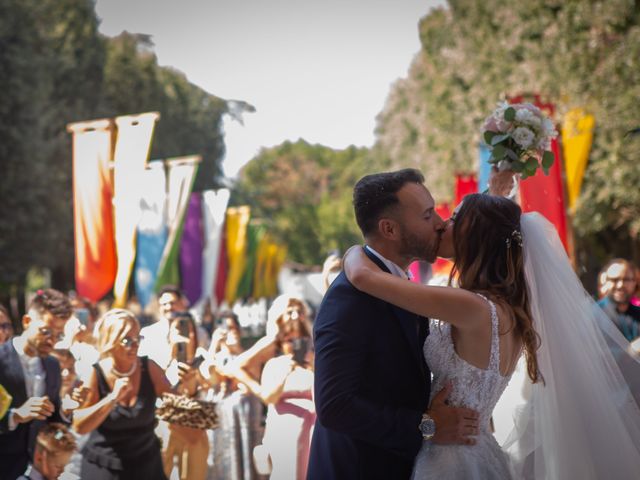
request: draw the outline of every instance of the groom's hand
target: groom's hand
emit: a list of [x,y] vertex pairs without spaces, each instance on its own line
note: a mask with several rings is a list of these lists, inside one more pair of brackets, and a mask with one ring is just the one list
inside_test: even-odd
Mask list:
[[453,407],[446,404],[446,401],[452,389],[452,383],[447,383],[443,389],[435,395],[427,412],[430,417],[435,421],[436,431],[432,441],[438,444],[459,444],[472,445],[476,443],[473,437],[478,434],[479,422],[479,416],[477,412],[470,409]]

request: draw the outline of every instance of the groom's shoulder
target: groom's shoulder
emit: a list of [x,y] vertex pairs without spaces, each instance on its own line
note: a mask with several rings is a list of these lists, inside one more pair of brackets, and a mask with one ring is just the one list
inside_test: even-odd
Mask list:
[[368,306],[376,307],[385,302],[359,290],[352,285],[343,272],[341,272],[332,283],[325,295],[321,304],[320,311],[335,308],[343,308],[348,305],[359,308],[365,308]]

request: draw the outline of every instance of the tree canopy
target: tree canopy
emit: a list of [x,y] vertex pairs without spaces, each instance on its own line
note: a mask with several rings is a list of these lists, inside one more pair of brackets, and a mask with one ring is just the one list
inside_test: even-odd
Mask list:
[[73,284],[73,224],[71,139],[65,128],[68,123],[99,118],[155,111],[161,113],[152,144],[151,158],[164,158],[197,153],[203,156],[195,188],[200,190],[219,186],[224,151],[222,117],[227,108],[225,101],[190,83],[181,72],[158,65],[149,36],[124,33],[114,39],[99,35],[94,3],[90,0],[8,0],[0,3],[0,117],[0,202],[0,296],[24,288],[27,272],[32,268],[45,268],[54,272],[54,284],[60,288],[71,288]]
[[636,164],[640,147],[640,137],[624,134],[637,125],[640,102],[640,3],[628,0],[596,1],[560,1],[538,0],[512,2],[451,0],[448,7],[434,10],[420,21],[421,50],[414,60],[408,76],[396,83],[378,120],[378,146],[390,156],[393,166],[410,164],[422,170],[437,200],[451,200],[453,192],[453,172],[476,170],[481,124],[498,100],[518,95],[535,93],[556,106],[556,121],[560,121],[564,113],[575,107],[583,108],[595,116],[596,124],[593,146],[573,223],[583,264],[592,261],[594,252],[597,263],[614,254],[639,258],[640,210],[640,170]]
[[369,168],[370,154],[367,149],[351,147],[344,150],[336,150],[300,140],[294,143],[286,142],[276,147],[262,150],[240,173],[232,199],[233,203],[244,203],[252,206],[252,216],[266,220],[273,235],[288,246],[288,259],[309,264],[321,264],[328,252],[335,249],[343,250],[361,239],[351,205],[352,186]]

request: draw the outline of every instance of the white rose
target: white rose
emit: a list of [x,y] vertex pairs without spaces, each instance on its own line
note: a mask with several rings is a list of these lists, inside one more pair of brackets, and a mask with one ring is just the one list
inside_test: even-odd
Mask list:
[[528,128],[524,127],[518,127],[513,131],[511,135],[514,141],[524,149],[530,148],[536,135]]
[[542,122],[540,118],[528,109],[521,109],[516,112],[516,121],[522,124],[524,124],[535,128],[536,130],[541,128]]

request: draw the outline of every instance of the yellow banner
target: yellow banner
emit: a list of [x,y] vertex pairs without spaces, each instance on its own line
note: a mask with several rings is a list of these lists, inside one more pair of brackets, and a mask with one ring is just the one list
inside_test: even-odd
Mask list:
[[241,206],[227,209],[226,217],[227,241],[228,272],[225,290],[225,299],[228,305],[232,306],[237,297],[238,286],[244,272],[246,264],[247,232],[247,228],[250,217],[250,206]]
[[591,148],[595,123],[593,115],[586,113],[584,109],[580,108],[576,108],[569,111],[565,116],[562,128],[562,138],[563,152],[566,174],[569,209],[573,212],[575,209],[576,202],[580,194],[582,181],[588,160]]
[[116,117],[118,132],[114,155],[114,196],[115,234],[118,266],[114,289],[114,307],[125,307],[127,299],[127,291],[136,251],[136,230],[140,215],[140,205],[141,193],[140,186],[144,181],[144,173],[149,154],[153,131],[159,114],[154,112],[137,115]]

